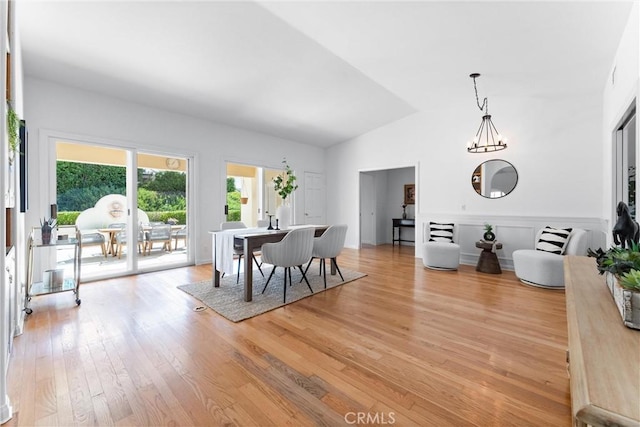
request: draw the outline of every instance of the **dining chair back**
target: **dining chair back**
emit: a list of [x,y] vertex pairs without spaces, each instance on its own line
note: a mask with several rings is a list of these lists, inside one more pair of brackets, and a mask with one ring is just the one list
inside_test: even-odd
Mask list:
[[306,263],[310,261],[313,250],[313,242],[315,231],[311,226],[307,228],[301,228],[290,230],[280,242],[270,243],[265,243],[262,247],[262,260],[263,262],[274,266],[270,275],[262,291],[264,293],[277,267],[284,267],[284,291],[283,302],[286,302],[287,277],[291,286],[291,267],[298,267],[302,273],[303,278],[312,294],[313,291],[307,279],[302,266]]
[[[227,222],[223,222],[219,225],[221,230],[242,229],[247,228],[243,221],[229,221]],[[234,240],[234,254],[238,256],[237,281],[239,284],[240,273],[242,258],[244,254],[244,249],[242,245],[238,244]],[[258,268],[260,273],[264,278],[264,275],[261,269],[261,262],[260,264],[253,253],[252,256],[254,262]]]
[[337,263],[337,257],[341,252],[344,247],[344,243],[346,238],[347,224],[331,225],[321,236],[314,238],[313,243],[312,257],[305,270],[305,274],[315,257],[320,259],[320,275],[323,275],[324,279],[324,286],[326,289],[326,269],[325,260],[329,258],[331,263],[335,268],[344,282],[343,277]]

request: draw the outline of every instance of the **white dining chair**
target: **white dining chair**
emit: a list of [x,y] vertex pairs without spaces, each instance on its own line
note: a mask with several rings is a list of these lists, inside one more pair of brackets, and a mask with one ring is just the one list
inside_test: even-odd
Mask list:
[[263,262],[274,266],[262,291],[264,293],[277,267],[284,267],[283,302],[286,302],[287,278],[291,286],[291,267],[298,267],[302,273],[303,278],[312,294],[313,291],[307,279],[302,266],[310,261],[313,249],[313,240],[315,232],[315,228],[301,228],[290,230],[280,242],[270,243],[265,243],[262,247],[262,258]]
[[305,269],[305,275],[315,257],[320,259],[320,275],[322,275],[324,279],[324,287],[326,290],[326,259],[330,259],[331,264],[335,267],[343,282],[344,280],[337,263],[337,257],[343,249],[346,236],[347,228],[347,224],[341,224],[339,225],[332,225],[320,236],[314,238],[313,243],[312,257]]

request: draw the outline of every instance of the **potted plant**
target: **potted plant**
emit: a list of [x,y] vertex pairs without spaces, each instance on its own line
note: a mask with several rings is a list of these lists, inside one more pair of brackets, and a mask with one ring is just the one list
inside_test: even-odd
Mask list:
[[606,283],[613,297],[625,325],[634,329],[640,329],[640,246],[636,243],[632,243],[630,248],[623,248],[613,247],[606,251],[599,249],[595,252],[590,249],[588,251],[589,256],[595,257],[597,268],[600,274],[606,276]]
[[492,225],[485,223],[484,225],[484,229],[485,231],[483,235],[483,239],[486,241],[490,242],[494,241],[496,236],[495,235],[492,230],[493,230]]
[[277,192],[284,201],[299,187],[295,182],[297,178],[288,164],[285,157],[282,162],[283,164],[283,169],[282,173],[273,178],[275,192]]
[[41,229],[42,245],[49,245],[51,241],[51,236],[53,228],[56,226],[57,220],[53,218],[48,219],[44,218],[41,222]]
[[278,206],[276,213],[277,225],[281,228],[286,229],[290,225],[291,209],[287,198],[299,187],[296,183],[296,177],[288,163],[285,157],[282,162],[283,166],[282,173],[273,178],[274,187],[275,191],[279,194],[283,201],[282,205]]
[[20,142],[19,138],[20,120],[17,114],[10,104],[8,104],[7,119],[7,124],[9,148],[9,164],[12,165],[15,157],[15,153],[19,152],[19,146]]

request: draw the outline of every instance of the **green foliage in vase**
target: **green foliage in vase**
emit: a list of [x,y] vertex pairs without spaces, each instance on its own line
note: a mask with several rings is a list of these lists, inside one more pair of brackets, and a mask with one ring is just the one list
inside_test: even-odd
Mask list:
[[492,232],[492,225],[487,223],[486,224],[485,222],[484,227],[485,232]]
[[640,248],[638,244],[633,243],[631,248],[623,248],[613,247],[604,252],[601,248],[596,251],[589,249],[588,255],[596,258],[596,263],[599,274],[610,273],[616,276],[619,280],[620,285],[624,288],[629,290],[640,291]]
[[276,191],[279,195],[284,200],[295,191],[299,187],[296,183],[295,185],[296,177],[287,162],[285,157],[282,162],[283,164],[283,172],[279,175],[273,178],[275,192]]
[[631,270],[624,274],[619,277],[619,282],[622,287],[626,289],[640,292],[640,271],[636,270]]

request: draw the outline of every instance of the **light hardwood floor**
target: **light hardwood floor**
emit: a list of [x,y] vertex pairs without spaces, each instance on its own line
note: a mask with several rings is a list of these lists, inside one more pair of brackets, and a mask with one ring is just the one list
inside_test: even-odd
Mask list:
[[33,314],[27,318],[24,334],[16,338],[9,373],[9,393],[15,415],[7,425],[131,425],[142,426],[179,425],[300,426],[304,425],[489,426],[571,426],[569,391],[566,363],[567,334],[564,292],[527,287],[519,283],[512,272],[495,275],[477,273],[472,266],[462,266],[458,272],[427,271],[413,255],[413,247],[384,246],[344,251],[339,258],[339,266],[364,272],[369,276],[237,324],[226,320],[211,310],[193,312],[199,302],[175,287],[211,277],[210,264],[81,285],[82,306],[76,307],[71,292],[38,297],[32,300]]

